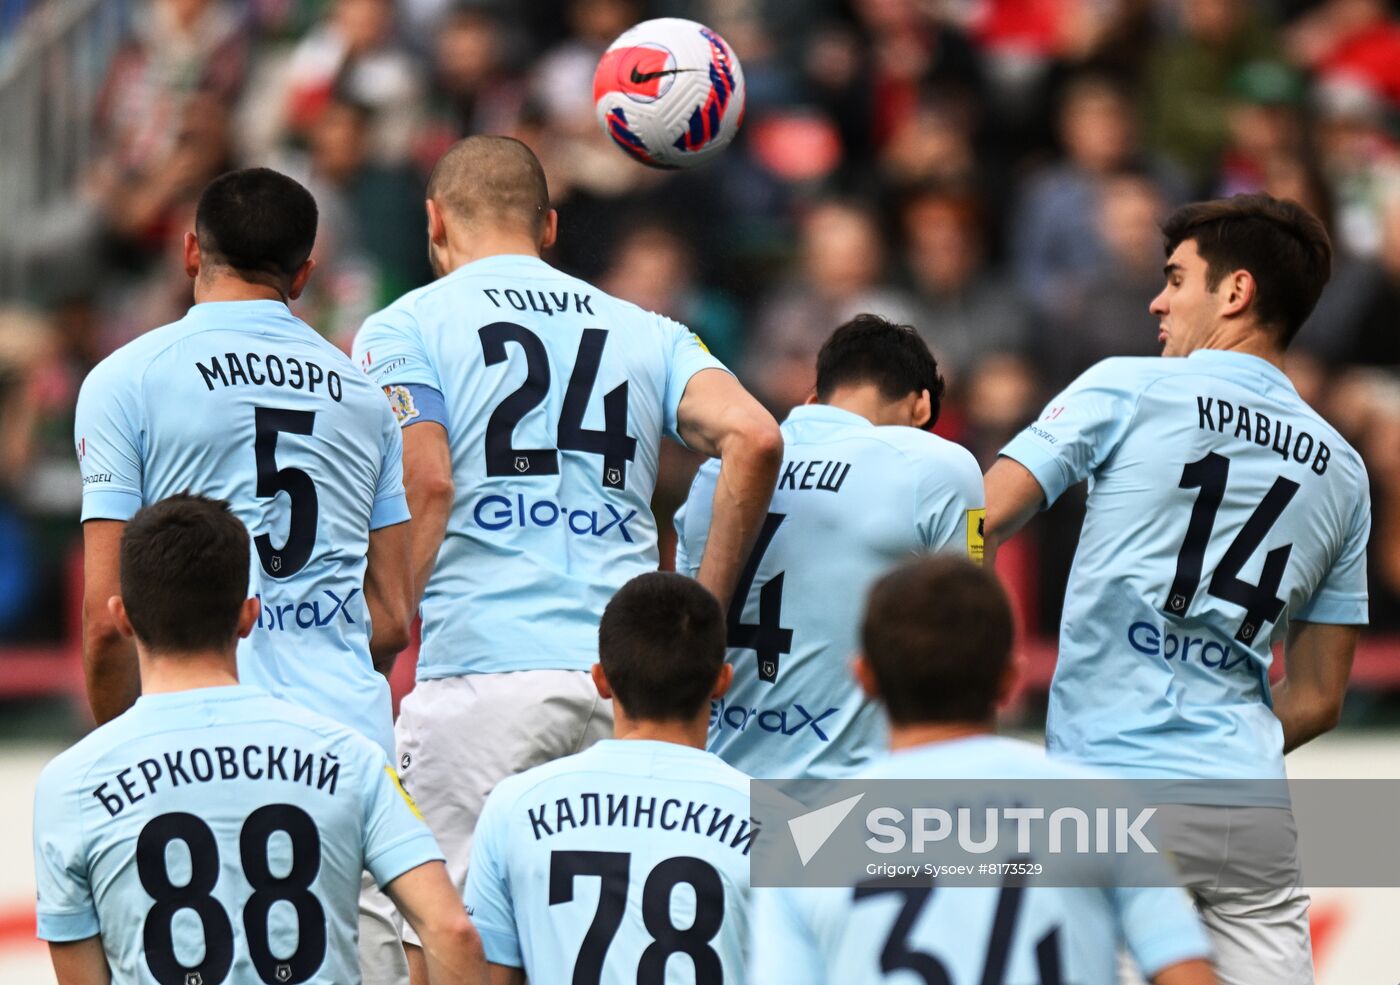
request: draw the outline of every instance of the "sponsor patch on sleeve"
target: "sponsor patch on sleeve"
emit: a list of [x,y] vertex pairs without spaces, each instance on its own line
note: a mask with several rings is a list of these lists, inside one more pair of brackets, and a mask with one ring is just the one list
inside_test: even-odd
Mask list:
[[403,385],[388,385],[383,387],[385,393],[389,400],[391,408],[398,422],[402,426],[411,420],[420,416],[409,388]]
[[403,786],[397,774],[391,766],[385,765],[384,770],[389,777],[394,786],[416,818],[423,821],[423,816],[416,803]]
[[983,562],[985,550],[984,542],[985,508],[966,510],[966,536],[968,557],[979,565]]

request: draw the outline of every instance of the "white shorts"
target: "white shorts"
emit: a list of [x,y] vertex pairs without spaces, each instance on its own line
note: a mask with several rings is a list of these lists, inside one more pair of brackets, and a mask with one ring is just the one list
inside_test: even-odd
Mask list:
[[[1309,919],[1310,898],[1306,890],[1293,884],[1298,878],[1295,832],[1288,814],[1272,807],[1176,806],[1164,809],[1167,844],[1214,948],[1215,969],[1220,985],[1314,985]],[[1121,975],[1120,982],[1142,981],[1140,977]],[[1237,878],[1244,886],[1230,886],[1232,872]],[[1173,814],[1183,819],[1179,825],[1168,819]]]
[[[532,767],[577,752],[612,734],[612,702],[600,698],[587,671],[538,670],[468,675],[420,681],[403,700],[395,730],[399,772],[404,786],[418,805],[446,858],[448,872],[459,892],[464,891],[474,828],[487,796],[501,779]],[[419,943],[411,928],[404,927],[404,940]]]

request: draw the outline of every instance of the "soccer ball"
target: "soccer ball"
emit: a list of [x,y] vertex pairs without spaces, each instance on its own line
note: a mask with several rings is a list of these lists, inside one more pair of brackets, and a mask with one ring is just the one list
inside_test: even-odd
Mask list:
[[595,112],[604,132],[630,157],[650,167],[672,169],[691,167],[713,158],[733,139],[743,118],[745,87],[741,66],[729,45],[715,32],[699,23],[679,18],[661,18],[638,23],[615,40],[602,57],[594,76]]

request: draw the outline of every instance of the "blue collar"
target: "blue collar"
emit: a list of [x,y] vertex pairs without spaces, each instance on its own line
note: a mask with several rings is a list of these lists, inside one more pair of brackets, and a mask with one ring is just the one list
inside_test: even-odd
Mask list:
[[873,423],[866,418],[853,412],[827,404],[805,404],[792,408],[784,422],[799,423],[809,421],[875,427]]
[[1293,391],[1293,385],[1285,373],[1279,368],[1261,357],[1240,352],[1210,349],[1198,349],[1185,358],[1234,367],[1250,371],[1267,378]]

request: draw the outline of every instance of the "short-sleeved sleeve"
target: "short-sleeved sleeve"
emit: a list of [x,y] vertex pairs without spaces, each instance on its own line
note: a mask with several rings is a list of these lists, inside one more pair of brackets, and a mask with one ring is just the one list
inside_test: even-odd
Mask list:
[[979,563],[982,559],[982,526],[985,516],[985,494],[981,472],[972,454],[959,446],[947,445],[944,454],[930,457],[921,470],[917,488],[916,523],[921,542],[932,551],[959,551]]
[[509,967],[524,967],[508,878],[508,799],[501,796],[502,790],[499,786],[486,803],[474,832],[464,900],[469,913],[481,937],[488,962]]
[[1303,621],[1339,625],[1366,625],[1369,620],[1366,557],[1371,525],[1371,509],[1369,491],[1363,477],[1357,492],[1357,500],[1348,533],[1342,549],[1323,581],[1311,598],[1293,618]]
[[791,982],[801,982],[805,985],[823,985],[827,980],[827,968],[811,929],[797,909],[794,890],[779,888],[754,888],[752,892],[752,924],[749,985],[784,985]]
[[728,372],[727,367],[711,354],[700,338],[684,326],[669,319],[658,317],[661,328],[669,334],[669,350],[667,360],[666,389],[664,409],[666,435],[681,441],[678,431],[677,413],[687,385],[693,376],[705,369],[718,369]]
[[353,345],[352,356],[365,372],[381,386],[414,384],[429,387],[439,392],[444,392],[438,374],[428,359],[416,321],[406,308],[396,305],[370,316],[357,334]]
[[1174,887],[1118,887],[1110,890],[1126,945],[1142,974],[1150,979],[1169,966],[1186,960],[1211,958],[1211,949],[1204,930],[1184,890]]
[[445,859],[412,799],[403,788],[394,770],[377,746],[363,740],[366,748],[360,759],[367,774],[364,782],[367,788],[363,806],[363,844],[364,864],[381,888],[409,870],[431,861]]
[[109,358],[92,371],[82,385],[76,407],[74,439],[82,478],[82,520],[99,519],[127,521],[142,507],[142,479],[143,475],[139,402],[134,397],[133,384]]
[[1001,455],[1019,462],[1033,474],[1042,488],[1047,505],[1052,504],[1066,489],[1087,478],[1107,459],[1125,435],[1137,406],[1141,381],[1140,375],[1127,369],[1127,360],[1109,359],[1088,370],[1050,402],[1039,420],[1026,428],[1001,450]]
[[89,878],[88,862],[82,835],[80,811],[72,802],[65,780],[66,774],[51,765],[41,776],[36,791],[34,814],[33,838],[38,899],[37,906],[37,936],[54,943],[83,940],[99,934],[100,926]]
[[402,438],[399,426],[392,411],[385,404],[381,409],[381,434],[382,456],[378,482],[370,522],[370,529],[374,530],[408,521],[410,517],[403,481]]
[[698,572],[708,534],[713,506],[714,492],[720,465],[717,461],[712,460],[703,464],[694,477],[686,502],[677,510],[673,522],[676,534],[675,571],[694,578]]

